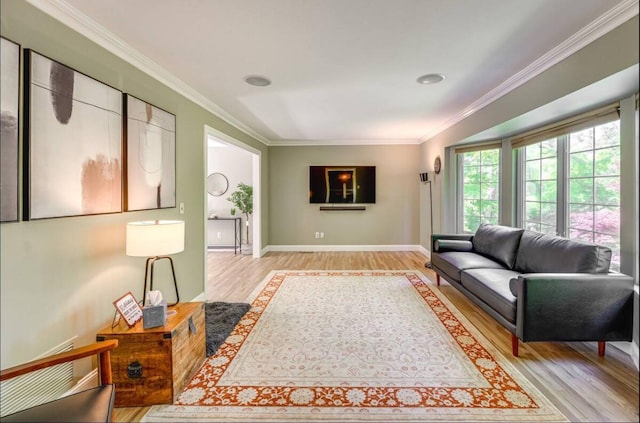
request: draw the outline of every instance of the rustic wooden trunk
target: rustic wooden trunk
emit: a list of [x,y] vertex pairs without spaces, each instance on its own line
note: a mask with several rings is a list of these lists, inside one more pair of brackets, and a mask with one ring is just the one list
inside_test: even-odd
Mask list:
[[[165,325],[160,327],[145,329],[141,320],[129,329],[123,321],[118,327],[112,329],[110,324],[97,334],[97,340],[118,339],[119,345],[111,353],[113,379],[116,389],[115,406],[122,407],[173,403],[203,363],[206,352],[204,302],[186,302],[170,307]],[[171,315],[172,309],[177,312]]]

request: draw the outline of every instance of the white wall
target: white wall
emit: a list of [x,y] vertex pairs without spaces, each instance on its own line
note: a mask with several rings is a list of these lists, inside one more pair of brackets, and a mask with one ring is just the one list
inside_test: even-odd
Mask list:
[[[229,217],[232,204],[227,198],[235,191],[240,182],[248,185],[252,185],[253,172],[252,167],[253,154],[238,147],[220,142],[223,146],[208,146],[208,168],[207,175],[215,172],[224,174],[229,182],[229,189],[222,196],[213,196],[207,193],[208,211],[207,216],[214,214],[220,217]],[[216,221],[208,220],[207,227],[208,245],[233,245],[234,230],[232,221]],[[242,217],[242,239],[246,241],[246,233],[245,218],[236,210],[236,216]]]

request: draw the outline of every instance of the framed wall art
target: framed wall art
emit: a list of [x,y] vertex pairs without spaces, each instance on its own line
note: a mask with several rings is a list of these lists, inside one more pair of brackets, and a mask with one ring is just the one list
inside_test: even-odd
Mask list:
[[126,168],[126,183],[125,210],[130,211],[169,208],[176,206],[176,159],[175,132],[176,120],[174,115],[133,96],[125,94],[126,119],[125,130],[127,159]]
[[122,212],[122,92],[34,51],[26,49],[25,54],[25,122],[24,201],[23,216],[25,220]]
[[14,222],[18,220],[18,163],[19,159],[18,144],[20,69],[20,45],[2,37],[0,41],[0,137],[0,222]]

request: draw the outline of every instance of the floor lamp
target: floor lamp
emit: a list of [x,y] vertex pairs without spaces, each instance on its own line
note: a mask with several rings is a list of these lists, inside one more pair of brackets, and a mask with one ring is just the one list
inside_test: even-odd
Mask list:
[[[427,172],[423,172],[425,173],[420,173],[420,178],[421,182],[429,185],[429,195],[430,217],[430,238],[433,234],[433,225],[432,202],[432,187],[431,185],[432,181],[430,180]],[[427,268],[431,268],[431,263],[426,261],[425,266]]]
[[154,266],[157,261],[165,259],[170,262],[175,290],[176,298],[176,302],[168,305],[176,305],[180,299],[176,280],[174,267],[172,258],[168,255],[184,251],[184,244],[185,222],[173,220],[157,220],[155,221],[147,221],[131,222],[127,224],[126,237],[126,255],[137,257],[147,257],[145,268],[143,295],[142,305],[144,306],[146,301],[147,285],[149,285],[149,291],[153,290],[153,286]]

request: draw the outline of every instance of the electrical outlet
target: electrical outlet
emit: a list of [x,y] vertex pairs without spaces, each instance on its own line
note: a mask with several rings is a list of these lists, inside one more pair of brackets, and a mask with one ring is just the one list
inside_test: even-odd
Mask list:
[[184,203],[180,203],[179,208],[179,212],[181,215],[184,214],[185,209],[184,207]]
[[324,232],[320,232],[320,238],[324,238]]
[[320,232],[315,232],[315,237],[316,239],[320,238]]

